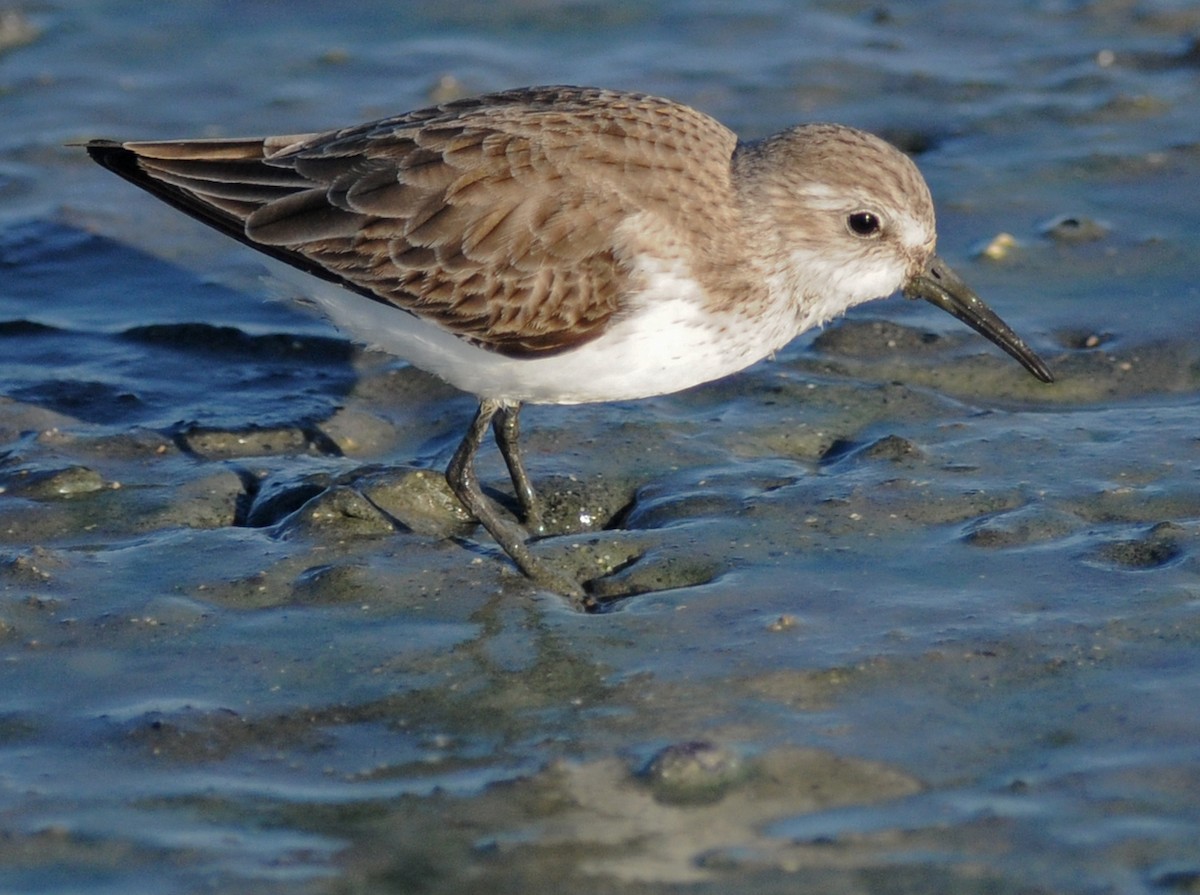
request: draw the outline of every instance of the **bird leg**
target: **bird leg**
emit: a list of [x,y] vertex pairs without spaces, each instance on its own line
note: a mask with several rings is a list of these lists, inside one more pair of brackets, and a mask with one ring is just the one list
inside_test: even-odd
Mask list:
[[493,419],[492,426],[497,445],[509,471],[515,493],[522,511],[522,521],[527,531],[535,536],[545,534],[545,526],[537,496],[523,462],[519,443],[520,433],[519,414],[522,408],[521,404],[501,406]]
[[533,556],[526,543],[527,532],[519,525],[502,515],[498,507],[482,493],[474,467],[474,458],[488,431],[495,421],[498,443],[508,465],[522,503],[532,499],[533,492],[517,450],[518,429],[516,419],[519,407],[510,407],[497,400],[484,399],[447,469],[446,479],[456,496],[479,521],[523,573],[536,583],[560,594],[578,599],[584,596],[580,584],[550,569]]

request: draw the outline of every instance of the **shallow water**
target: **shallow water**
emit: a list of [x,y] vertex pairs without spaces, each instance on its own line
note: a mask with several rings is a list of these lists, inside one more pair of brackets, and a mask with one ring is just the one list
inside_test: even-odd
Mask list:
[[[1200,885],[1200,440],[1200,291],[1194,278],[1200,241],[1200,12],[1187,2],[986,3],[468,3],[357,3],[353,18],[325,3],[29,3],[0,22],[0,657],[0,890],[19,892],[491,892],[557,890],[655,892],[1195,892]],[[914,152],[939,204],[942,253],[1050,363],[1060,380],[1047,388],[936,309],[896,300],[868,306],[739,376],[676,396],[618,405],[528,411],[529,463],[565,529],[614,517],[616,528],[550,537],[537,549],[586,570],[645,554],[617,577],[618,590],[646,591],[586,617],[528,586],[446,500],[437,478],[471,412],[472,400],[393,360],[363,352],[272,293],[252,255],[136,192],[63,143],[90,137],[296,132],[349,123],[445,97],[531,83],[590,83],[666,94],[704,109],[751,137],[803,120],[837,120],[877,130]],[[501,462],[489,452],[480,464],[484,481],[504,488]],[[1016,244],[993,259],[980,251],[1005,232]]]

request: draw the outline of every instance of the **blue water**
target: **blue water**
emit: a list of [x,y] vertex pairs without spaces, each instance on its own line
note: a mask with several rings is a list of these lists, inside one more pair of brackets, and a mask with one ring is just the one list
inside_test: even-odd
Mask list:
[[[0,720],[0,890],[18,892],[527,891],[639,886],[638,891],[1190,892],[1200,879],[1200,580],[1197,573],[1200,256],[1200,13],[1192,3],[703,3],[441,2],[437,3],[95,2],[18,6],[27,38],[0,50]],[[253,255],[133,190],[65,143],[99,136],[135,138],[314,131],[420,106],[447,89],[469,94],[531,83],[593,84],[665,94],[708,111],[749,138],[804,120],[835,120],[875,130],[913,150],[938,202],[941,253],[1060,371],[1060,385],[1044,389],[937,310],[897,300],[856,310],[851,325],[884,319],[943,335],[931,354],[861,356],[807,334],[772,362],[694,393],[613,407],[534,410],[527,419],[535,474],[636,479],[651,557],[708,564],[707,584],[633,597],[603,616],[586,617],[502,574],[494,551],[412,534],[339,544],[240,525],[242,489],[352,473],[362,465],[444,465],[472,401],[353,347],[321,321],[271,296]],[[751,763],[789,748],[817,749],[843,760],[853,781],[827,803],[781,798],[759,813],[733,795],[716,808],[646,804],[632,772],[664,744],[713,740]],[[388,438],[342,457],[309,449],[209,458],[177,449],[182,432],[324,426],[344,408],[379,418]],[[81,467],[97,472],[104,487],[68,501],[28,496],[24,476]],[[1099,227],[1096,240],[1053,239],[1046,229],[1065,215]],[[1017,242],[1006,258],[988,261],[977,250],[1002,232]],[[918,453],[887,460],[869,449],[894,434]],[[581,787],[610,763],[624,769],[600,795]],[[205,524],[180,522],[179,501],[212,508]],[[872,786],[881,768],[912,786]],[[322,590],[321,575],[345,574],[344,590]],[[503,481],[489,454],[484,480]]]

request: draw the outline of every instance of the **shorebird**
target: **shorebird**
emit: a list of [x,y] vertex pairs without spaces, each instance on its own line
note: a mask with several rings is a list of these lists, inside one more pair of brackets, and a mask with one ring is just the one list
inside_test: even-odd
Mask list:
[[[674,392],[739,371],[859,303],[897,293],[928,300],[982,333],[1045,383],[1053,380],[1047,365],[937,256],[934,207],[928,187],[912,160],[877,136],[836,124],[802,124],[761,140],[744,143],[715,119],[680,103],[641,94],[562,86],[518,89],[460,100],[334,131],[253,138],[86,143],[87,151],[103,166],[195,218],[308,276],[307,296],[352,337],[390,352],[480,398],[478,411],[446,470],[450,487],[518,567],[537,584],[581,600],[586,588],[533,556],[527,541],[543,531],[536,498],[519,446],[519,413],[526,403],[569,404],[633,399]],[[523,517],[521,525],[482,494],[473,461],[490,428],[507,466]]]

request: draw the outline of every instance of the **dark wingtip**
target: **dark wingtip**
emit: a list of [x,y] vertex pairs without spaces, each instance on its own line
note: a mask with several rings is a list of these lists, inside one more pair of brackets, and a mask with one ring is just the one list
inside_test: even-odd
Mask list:
[[241,222],[231,215],[214,206],[199,199],[184,189],[150,175],[143,169],[137,152],[121,142],[105,139],[92,139],[81,144],[93,160],[106,169],[191,216],[235,238],[252,245],[245,236]]
[[107,139],[92,139],[75,145],[81,145],[98,164],[186,214],[247,246],[323,280],[334,283],[377,301],[385,301],[369,290],[351,282],[300,253],[283,247],[265,245],[250,238],[245,231],[244,222],[235,216],[175,185],[150,175],[142,168],[137,151],[120,142]]
[[121,173],[130,170],[131,166],[136,166],[136,155],[115,140],[95,139],[82,144],[83,148],[87,151],[91,158],[104,167],[117,173]]

